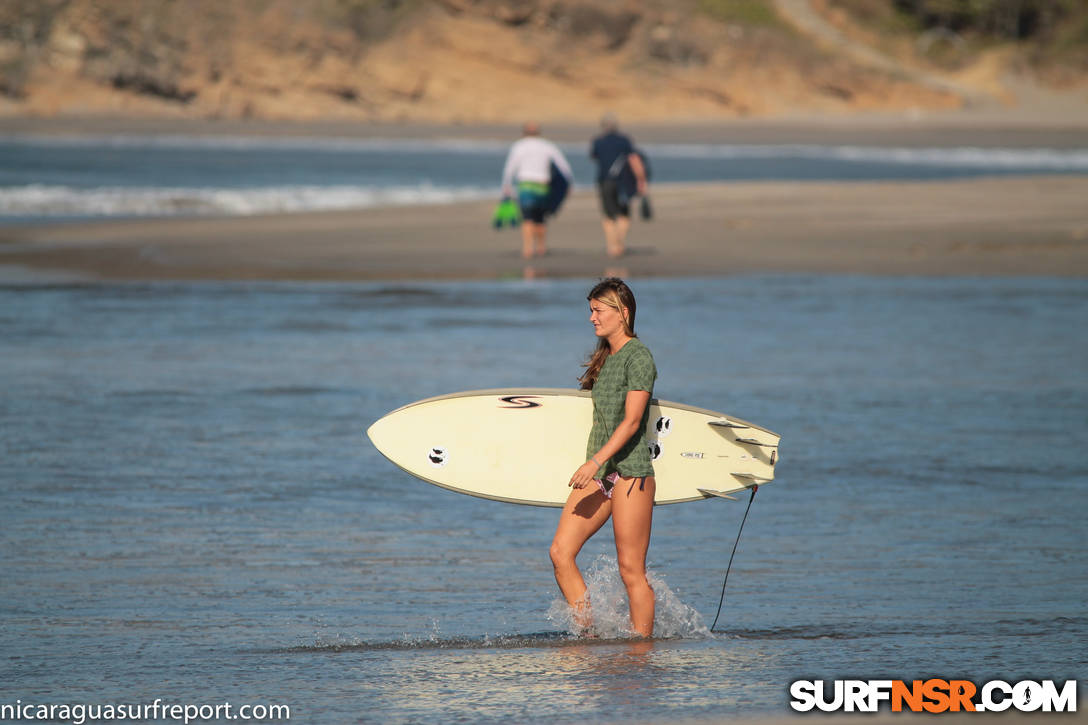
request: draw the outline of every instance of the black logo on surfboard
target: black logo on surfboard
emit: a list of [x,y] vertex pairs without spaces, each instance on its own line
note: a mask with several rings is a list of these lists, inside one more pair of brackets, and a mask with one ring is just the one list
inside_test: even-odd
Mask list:
[[512,395],[499,398],[501,401],[508,404],[500,407],[512,409],[528,409],[542,406],[542,404],[534,401],[540,396],[527,396]]
[[448,459],[448,454],[446,448],[438,446],[430,448],[427,457],[431,465],[437,468],[445,466]]

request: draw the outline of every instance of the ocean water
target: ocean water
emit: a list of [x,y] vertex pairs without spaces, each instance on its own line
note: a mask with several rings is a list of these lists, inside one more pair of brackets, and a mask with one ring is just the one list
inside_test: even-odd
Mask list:
[[757,276],[714,279],[632,280],[639,301],[638,332],[654,352],[660,372],[656,395],[751,419],[783,435],[777,479],[758,490],[740,542],[718,626],[711,632],[728,557],[747,502],[705,501],[657,508],[648,564],[660,605],[655,640],[627,638],[610,529],[603,529],[582,554],[605,637],[583,640],[570,635],[546,555],[558,512],[464,497],[411,478],[376,453],[363,432],[377,417],[409,401],[458,390],[506,386],[572,387],[592,340],[584,296],[592,281],[356,284],[221,283],[19,284],[0,289],[0,704],[287,704],[296,722],[666,722],[786,713],[791,680],[862,678],[1072,679],[1088,677],[1088,588],[1085,520],[1088,515],[1088,284],[1081,280]]
[[[437,203],[496,198],[508,143],[443,139],[406,141],[383,139],[138,136],[0,136],[0,225],[65,219],[200,215],[227,216]],[[647,144],[655,184],[725,181],[788,180],[881,180],[938,179],[1021,174],[1088,174],[1088,149],[972,147],[920,148],[850,146],[697,144]],[[564,145],[578,185],[592,186],[594,178],[587,145]]]

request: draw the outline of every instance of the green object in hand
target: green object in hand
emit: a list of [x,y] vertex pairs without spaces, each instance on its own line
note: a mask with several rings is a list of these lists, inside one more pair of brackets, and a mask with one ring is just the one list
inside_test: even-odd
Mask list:
[[506,197],[500,201],[495,210],[492,221],[494,228],[501,229],[505,226],[515,227],[519,225],[521,220],[520,210],[517,204],[513,199]]

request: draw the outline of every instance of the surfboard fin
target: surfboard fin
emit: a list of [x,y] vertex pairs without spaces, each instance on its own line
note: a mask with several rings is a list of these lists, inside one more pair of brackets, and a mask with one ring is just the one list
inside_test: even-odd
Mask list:
[[728,499],[734,501],[738,500],[733,496],[721,491],[716,491],[711,489],[701,488],[696,489],[705,496],[710,497],[718,497]]
[[751,438],[743,438],[737,437],[735,440],[740,443],[759,446],[767,448],[777,448],[778,444],[765,443]]
[[722,418],[722,419],[707,421],[708,425],[737,429],[748,429],[749,426]]

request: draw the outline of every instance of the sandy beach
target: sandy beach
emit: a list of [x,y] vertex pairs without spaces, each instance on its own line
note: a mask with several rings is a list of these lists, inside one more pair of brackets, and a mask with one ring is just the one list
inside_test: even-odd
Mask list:
[[654,220],[633,222],[627,256],[614,261],[605,255],[594,191],[579,188],[550,226],[549,255],[529,261],[521,260],[519,233],[489,227],[492,201],[255,217],[124,220],[0,228],[0,261],[8,277],[45,274],[109,280],[194,279],[363,280],[426,278],[447,279],[539,277],[590,277],[612,272],[636,277],[760,273],[1088,276],[1088,179],[1077,175],[927,182],[837,183],[746,183],[662,186],[653,189]]
[[[939,79],[890,47],[869,48],[867,36],[847,33],[800,3],[778,2],[779,18],[818,47],[852,60],[812,76],[819,57],[800,54],[793,39],[778,52],[755,39],[759,69],[773,68],[774,83],[738,72],[746,57],[730,60],[727,84],[711,64],[707,82],[683,73],[657,89],[678,94],[654,96],[645,72],[627,92],[640,102],[624,106],[624,92],[597,93],[584,83],[566,83],[569,71],[531,61],[486,61],[503,41],[521,52],[525,39],[488,14],[442,15],[428,33],[397,35],[386,55],[368,54],[366,79],[346,65],[316,69],[311,96],[301,97],[249,77],[244,67],[288,62],[291,51],[235,53],[239,75],[232,80],[217,71],[189,81],[195,102],[136,97],[125,87],[68,74],[82,65],[88,43],[68,36],[55,50],[63,63],[41,62],[44,75],[26,87],[40,102],[0,108],[0,137],[40,136],[281,137],[511,142],[518,136],[522,113],[545,119],[544,136],[583,147],[598,130],[592,120],[608,105],[637,143],[791,145],[1079,150],[1088,149],[1088,101],[1082,85],[1051,86],[995,57]],[[616,261],[605,257],[594,189],[582,184],[550,227],[550,255],[530,262],[520,260],[518,234],[489,228],[493,201],[272,216],[119,220],[0,227],[0,262],[6,278],[45,274],[105,279],[259,279],[356,280],[394,278],[480,278],[597,276],[608,270],[636,276],[786,272],[899,275],[1056,275],[1082,277],[1088,274],[1088,175],[1041,177],[1000,177],[950,181],[838,183],[732,183],[654,187],[655,220],[633,224],[628,255]],[[497,114],[485,79],[499,78],[507,89],[518,88],[522,66],[535,83],[556,83],[551,95],[537,87],[522,103],[503,93]],[[321,24],[298,48],[330,44]],[[278,38],[283,19],[275,15],[260,31]],[[612,50],[602,56],[612,86],[626,73],[610,69]],[[595,45],[589,57],[578,56],[578,77],[589,77],[587,59],[600,54]],[[731,25],[728,45],[716,40],[707,48],[744,45]],[[442,72],[426,61],[434,47],[442,50]],[[169,83],[156,86],[160,95],[185,93]],[[908,78],[916,85],[910,92],[896,89]]]
[[[152,218],[0,227],[0,263],[6,278],[57,276],[115,280],[212,279],[355,280],[433,278],[594,277],[608,272],[641,277],[759,273],[1088,276],[1088,176],[1061,175],[996,177],[935,181],[841,182],[749,182],[654,186],[652,222],[633,221],[627,256],[614,261],[605,255],[595,189],[581,183],[549,228],[549,255],[526,262],[520,258],[520,234],[489,227],[494,201],[228,218]],[[1079,113],[1057,113],[1045,121],[1027,109],[1017,112],[930,113],[918,116],[875,114],[847,117],[752,119],[727,123],[636,125],[627,129],[643,143],[805,144],[904,147],[978,147],[1080,149],[1088,147],[1088,125]],[[198,121],[88,117],[47,119],[0,119],[0,136],[243,136],[402,139],[459,139],[508,142],[518,135],[516,126],[247,121]],[[547,126],[545,133],[559,142],[582,143],[595,133],[591,124]]]

